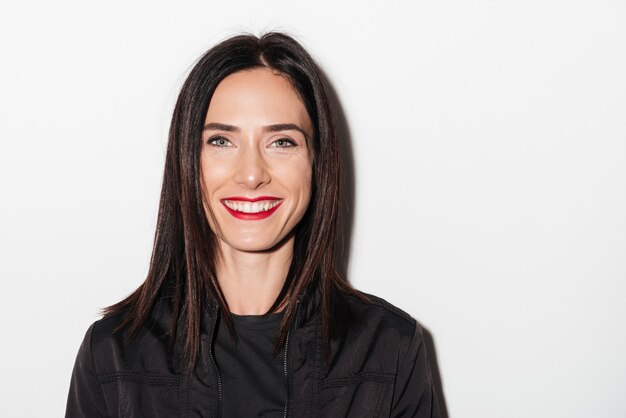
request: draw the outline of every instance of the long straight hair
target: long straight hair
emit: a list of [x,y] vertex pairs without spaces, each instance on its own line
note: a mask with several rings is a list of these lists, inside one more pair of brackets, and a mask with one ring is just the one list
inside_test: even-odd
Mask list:
[[306,290],[317,284],[321,292],[322,338],[324,352],[328,353],[330,340],[344,331],[349,314],[341,302],[345,293],[360,295],[338,275],[335,246],[337,239],[340,192],[340,149],[335,118],[327,86],[316,63],[303,47],[289,35],[271,31],[259,37],[249,34],[238,35],[223,41],[209,50],[198,60],[181,88],[171,121],[154,244],[147,276],[143,284],[125,299],[102,310],[105,315],[126,312],[117,330],[127,328],[131,339],[138,335],[167,282],[173,286],[173,312],[170,332],[170,347],[177,335],[181,340],[187,368],[194,367],[199,346],[201,315],[212,297],[216,301],[229,329],[233,333],[232,318],[216,277],[217,238],[210,228],[204,211],[200,169],[201,135],[210,100],[218,84],[228,75],[247,69],[266,68],[277,71],[288,79],[303,102],[314,127],[312,154],[312,195],[306,213],[295,229],[294,253],[284,286],[268,313],[274,312],[284,303],[284,313],[275,345],[274,355],[284,344],[288,330],[296,314],[297,301]]

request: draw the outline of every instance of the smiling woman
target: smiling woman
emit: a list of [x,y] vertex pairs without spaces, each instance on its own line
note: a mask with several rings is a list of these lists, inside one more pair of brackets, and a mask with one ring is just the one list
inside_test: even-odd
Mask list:
[[[241,71],[228,76],[217,86],[210,103],[206,116],[201,157],[203,196],[208,203],[205,208],[211,229],[217,232],[221,252],[224,257],[236,257],[238,252],[262,251],[271,249],[284,254],[284,260],[293,253],[294,229],[304,215],[310,201],[312,169],[311,153],[306,138],[313,136],[311,121],[304,106],[297,93],[286,78],[267,69],[263,68]],[[283,271],[274,278],[281,286],[287,272]],[[260,307],[261,314],[268,308]]]
[[248,34],[230,38],[210,49],[192,69],[179,95],[171,125],[153,253],[146,281],[126,299],[105,309],[105,315],[88,329],[74,365],[66,413],[67,417],[115,416],[230,416],[329,416],[402,416],[439,417],[421,328],[413,318],[380,298],[357,291],[338,275],[335,261],[340,191],[339,140],[326,85],[313,59],[291,36],[269,33],[259,38]]

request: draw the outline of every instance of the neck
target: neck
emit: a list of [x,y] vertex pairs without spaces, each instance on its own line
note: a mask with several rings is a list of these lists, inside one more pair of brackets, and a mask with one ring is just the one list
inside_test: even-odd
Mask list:
[[294,237],[293,236],[270,251],[258,252],[247,252],[236,250],[220,240],[220,254],[217,265],[217,276],[220,287],[228,304],[230,312],[239,315],[261,315],[266,313],[275,301],[284,285],[291,262],[293,254]]

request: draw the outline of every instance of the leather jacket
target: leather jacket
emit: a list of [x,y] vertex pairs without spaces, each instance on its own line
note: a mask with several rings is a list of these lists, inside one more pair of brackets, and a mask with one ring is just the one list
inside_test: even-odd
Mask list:
[[[412,317],[382,299],[367,294],[373,303],[365,303],[352,296],[345,296],[350,308],[361,318],[360,325],[349,328],[343,337],[331,342],[329,363],[322,360],[320,294],[314,291],[300,299],[295,320],[289,332],[286,345],[283,351],[288,394],[285,406],[285,417],[439,417],[439,409],[434,391],[421,327]],[[156,303],[151,318],[136,339],[128,345],[121,335],[112,332],[123,314],[112,315],[94,322],[87,331],[78,353],[72,375],[65,417],[220,417],[222,390],[219,371],[213,357],[212,346],[218,310],[213,302],[202,319],[199,356],[193,373],[183,373],[181,347],[175,344],[173,350],[169,350],[166,334],[171,320],[171,297],[166,294]]]

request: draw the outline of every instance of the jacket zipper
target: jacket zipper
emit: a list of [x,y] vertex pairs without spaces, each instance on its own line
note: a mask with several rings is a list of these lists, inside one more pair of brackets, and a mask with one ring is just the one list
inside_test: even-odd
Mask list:
[[295,321],[292,323],[290,328],[287,332],[286,336],[284,354],[284,370],[285,378],[287,389],[287,395],[285,400],[284,411],[284,418],[287,418],[288,414],[289,394],[290,384],[289,386],[288,365],[288,358],[289,338],[291,331],[298,322],[299,306],[300,300],[296,300],[296,314]]
[[287,395],[285,400],[284,411],[284,418],[287,418],[288,403],[289,397],[289,383],[288,378],[287,357],[287,353],[289,341],[290,330],[288,330],[286,337],[284,355],[284,370],[285,378],[287,389]]
[[[211,328],[209,343],[209,354],[216,372],[218,387],[218,401],[217,416],[221,418],[222,412],[221,410],[222,406],[222,386],[221,375],[214,356],[213,347],[213,343],[216,325],[218,318],[219,310],[214,308],[214,319]],[[287,395],[285,400],[284,413],[284,417],[287,418],[288,414],[289,394],[288,357],[289,339],[292,328],[297,324],[299,311],[299,306],[300,300],[296,300],[296,317],[290,328],[287,332],[285,343],[284,358],[284,369],[285,379],[287,386]]]
[[220,418],[222,414],[221,407],[222,409],[222,386],[221,375],[214,356],[213,349],[213,343],[216,325],[218,318],[219,309],[215,308],[214,311],[214,317],[211,329],[210,337],[209,342],[209,354],[214,367],[216,372],[218,389],[217,415]]

